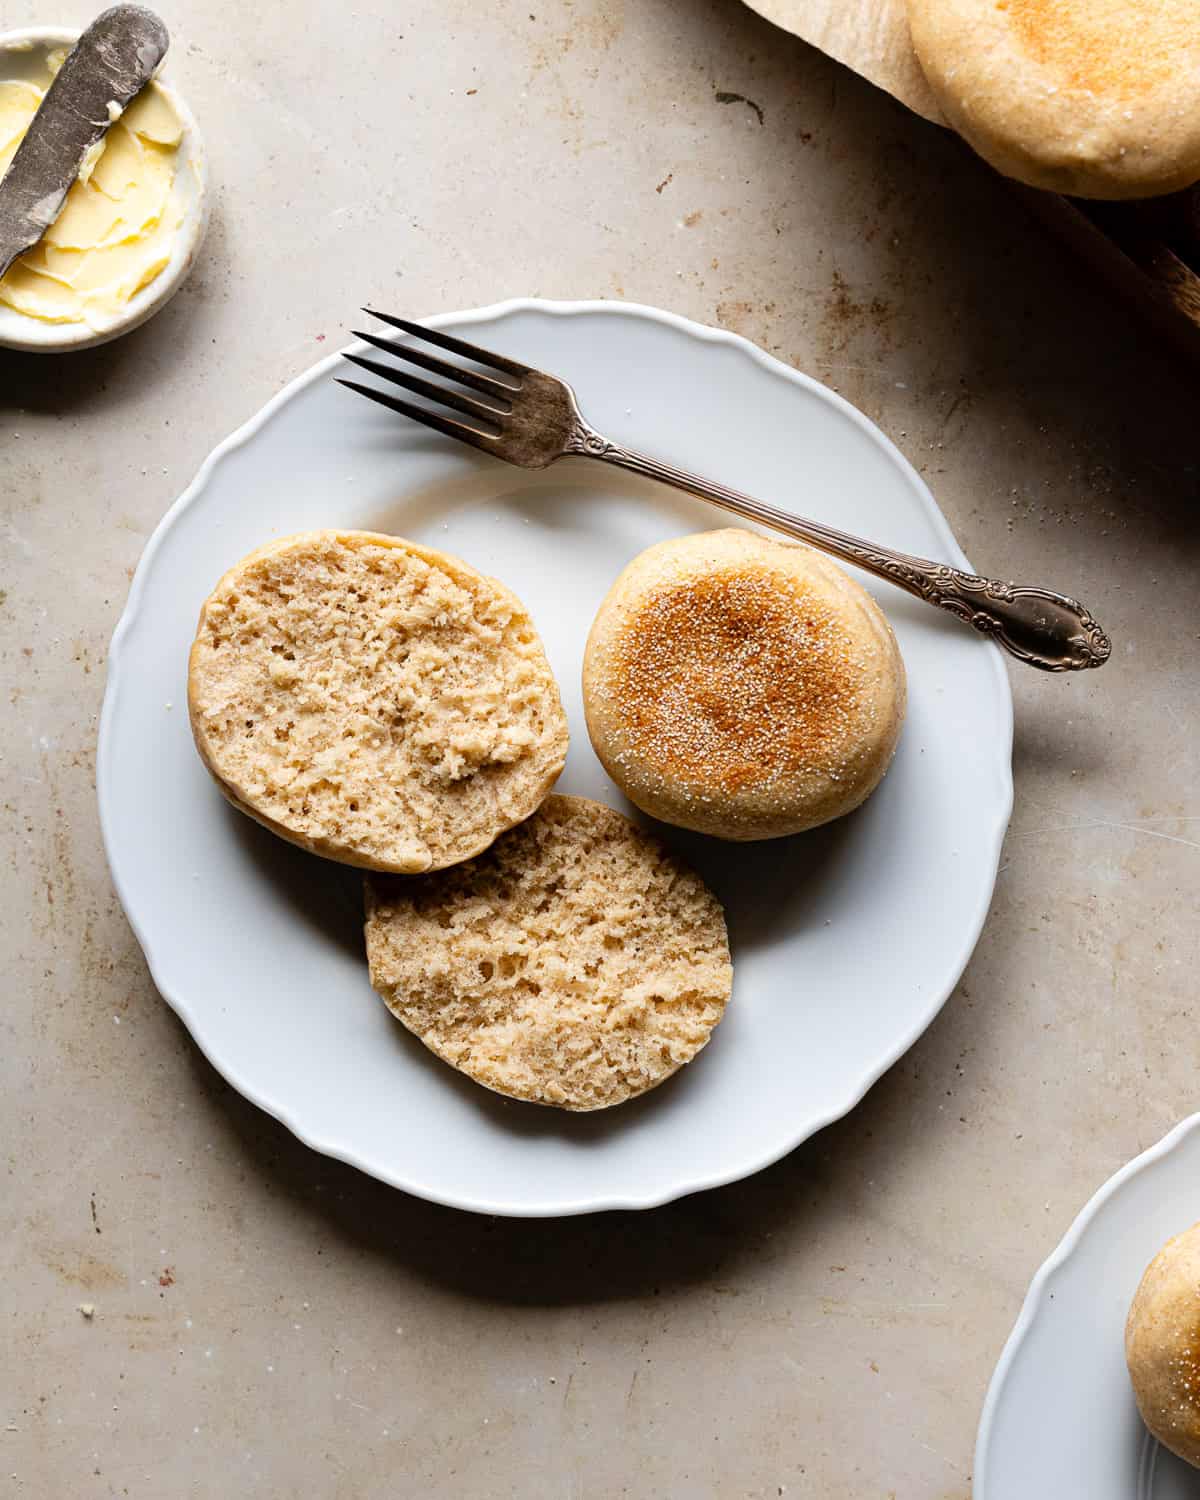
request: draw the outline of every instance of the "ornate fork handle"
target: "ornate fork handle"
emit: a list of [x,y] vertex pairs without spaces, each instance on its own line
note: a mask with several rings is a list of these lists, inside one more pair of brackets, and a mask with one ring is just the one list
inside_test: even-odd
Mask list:
[[596,459],[667,484],[805,542],[872,573],[953,614],[999,644],[1014,657],[1042,670],[1056,672],[1100,667],[1111,655],[1111,641],[1085,607],[1071,598],[1046,589],[1012,584],[967,573],[948,565],[882,548],[826,525],[783,512],[739,492],[609,442],[580,418],[563,451]]

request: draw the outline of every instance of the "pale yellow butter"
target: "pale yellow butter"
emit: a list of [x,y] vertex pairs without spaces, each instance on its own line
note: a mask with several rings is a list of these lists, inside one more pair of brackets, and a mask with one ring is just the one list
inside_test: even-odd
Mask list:
[[[38,245],[19,258],[0,281],[0,301],[27,316],[52,323],[80,322],[101,329],[120,319],[130,299],[160,274],[170,260],[173,242],[183,218],[183,205],[175,186],[183,126],[166,92],[151,82],[123,112],[114,102],[108,106],[112,123],[104,138],[89,152],[59,214]],[[44,94],[32,82],[0,80],[0,177],[8,166]]]

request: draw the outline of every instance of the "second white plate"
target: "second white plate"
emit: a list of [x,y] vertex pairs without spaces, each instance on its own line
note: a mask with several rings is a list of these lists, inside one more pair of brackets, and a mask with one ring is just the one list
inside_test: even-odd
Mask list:
[[[185,711],[186,656],[201,601],[230,563],[274,535],[340,525],[400,533],[452,551],[508,583],[530,607],[561,685],[574,739],[560,789],[623,804],[589,748],[578,687],[583,646],[595,610],[618,572],[641,548],[670,535],[728,524],[718,511],[580,458],[537,474],[510,469],[392,415],[335,385],[336,356],[295,382],[213,456],[149,542],[111,651],[97,770],[102,826],[116,886],[160,988],[216,1067],[240,1090],[315,1147],[426,1198],[491,1213],[542,1215],[650,1205],[738,1178],[766,1165],[848,1110],[933,1019],[966,964],[987,911],[1011,801],[1011,698],[997,649],[889,585],[866,580],[895,624],[909,673],[909,718],[885,784],[858,814],[802,838],[743,847],[667,833],[708,879],[727,907],[735,962],[734,999],[710,1047],[679,1076],[641,1100],[611,1112],[577,1117],[500,1099],[441,1065],[395,1023],[369,989],[361,939],[358,876],[287,846],[226,806],[194,754]],[[837,396],[734,336],[634,305],[518,303],[433,320],[470,339],[571,380],[589,420],[611,437],[871,538],[962,565],[965,561],[923,482],[879,430]]]
[[1200,1115],[1194,1115],[1122,1169],[1095,1194],[1035,1278],[991,1382],[981,1420],[974,1465],[974,1500],[1195,1500],[1200,1493],[1200,1473],[1151,1440],[1138,1414],[1124,1359],[1124,1331],[1129,1305],[1147,1265],[1166,1241],[1200,1220]]

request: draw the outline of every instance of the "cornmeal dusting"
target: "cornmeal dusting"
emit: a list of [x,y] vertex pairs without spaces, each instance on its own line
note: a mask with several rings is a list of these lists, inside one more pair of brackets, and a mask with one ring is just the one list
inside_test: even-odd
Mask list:
[[1166,1418],[1172,1430],[1194,1442],[1200,1435],[1200,1360],[1196,1347],[1200,1340],[1200,1323],[1192,1322],[1175,1328],[1171,1343],[1175,1348],[1166,1361],[1169,1385],[1174,1397],[1174,1403]]
[[826,603],[795,579],[727,568],[656,592],[638,605],[615,656],[616,690],[625,708],[630,749],[665,775],[704,780],[728,792],[768,785],[799,770],[818,769],[836,778],[861,697],[864,665],[849,635]]
[[874,600],[832,561],[809,548],[783,544],[751,532],[728,529],[674,538],[652,546],[628,564],[599,608],[584,655],[584,708],[593,749],[609,774],[639,809],[678,826],[738,841],[785,836],[811,828],[856,808],[879,783],[895,750],[905,707],[904,671],[893,633]]
[[1055,73],[1070,89],[1105,93],[1122,99],[1146,92],[1149,86],[1169,79],[1176,64],[1193,43],[1198,18],[1194,0],[1157,0],[1153,26],[1149,28],[1139,7],[1120,0],[999,0],[997,8],[1008,12],[1020,41],[1030,55]]

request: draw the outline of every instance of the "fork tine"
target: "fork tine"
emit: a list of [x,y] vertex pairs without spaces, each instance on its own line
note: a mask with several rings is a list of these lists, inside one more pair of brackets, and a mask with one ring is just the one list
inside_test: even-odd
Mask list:
[[399,343],[385,337],[360,330],[352,330],[355,337],[363,340],[376,348],[487,395],[494,395],[510,401],[516,391],[516,387],[479,372],[466,369],[452,362],[432,355],[408,343]]
[[449,437],[454,438],[486,451],[494,451],[493,446],[496,440],[492,435],[358,382],[335,377],[338,383],[400,414],[429,427]]
[[368,308],[362,308],[368,315],[411,335],[481,364],[521,377],[531,373],[530,368],[490,351],[412,321]]
[[354,365],[428,399],[468,415],[496,422],[506,414],[503,410],[461,393],[372,359],[343,351],[343,356]]

